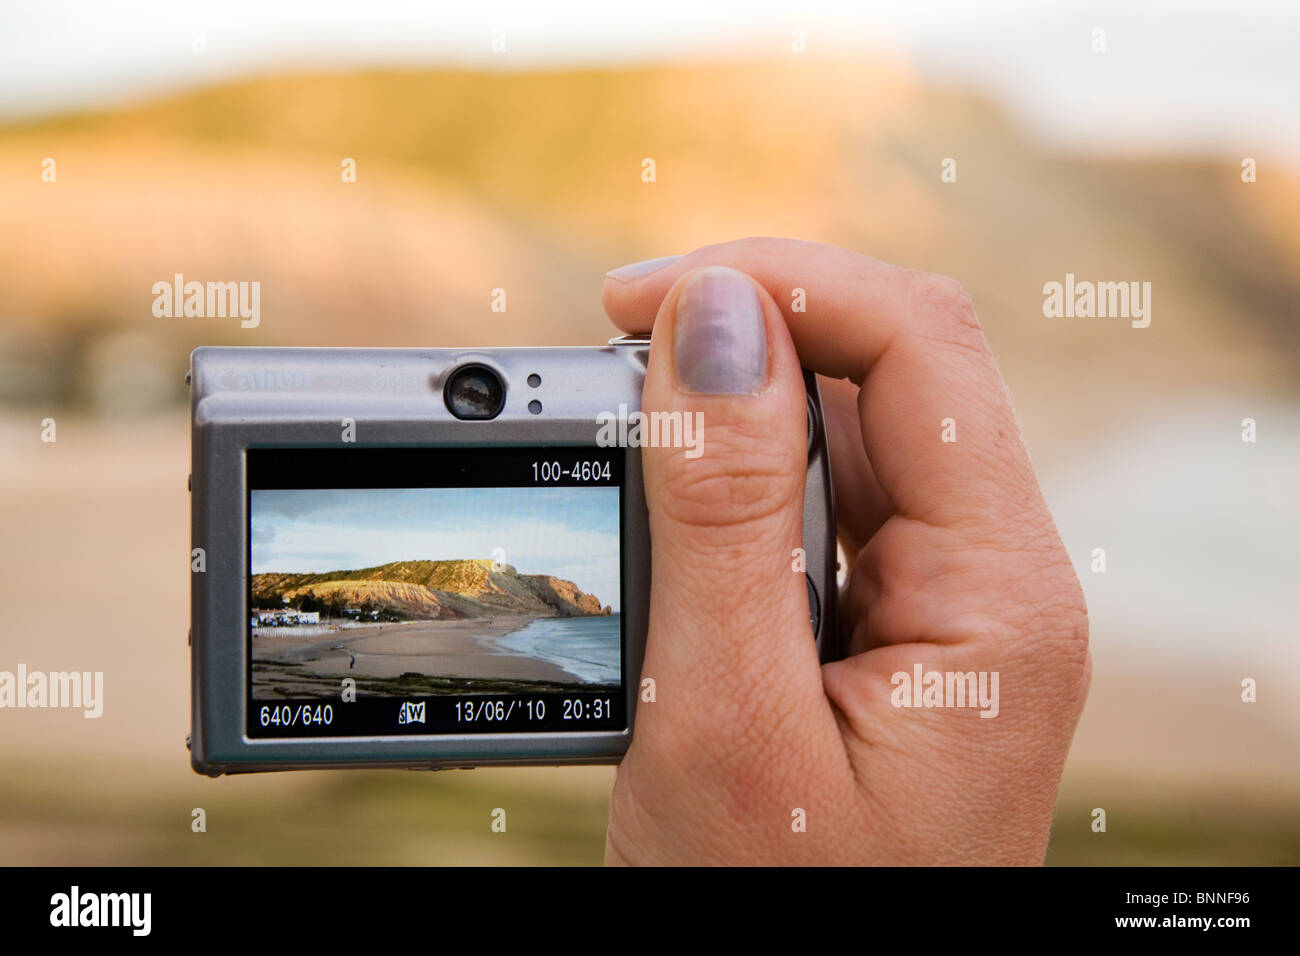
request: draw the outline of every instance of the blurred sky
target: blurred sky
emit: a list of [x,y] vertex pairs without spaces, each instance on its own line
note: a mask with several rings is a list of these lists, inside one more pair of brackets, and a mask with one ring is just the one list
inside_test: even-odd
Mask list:
[[[0,5],[0,118],[125,101],[228,77],[300,67],[345,69],[365,65],[462,65],[501,70],[670,61],[728,53],[790,55],[793,29],[804,30],[810,55],[865,52],[897,58],[925,77],[951,81],[989,92],[1044,137],[1069,148],[1122,153],[1207,150],[1286,159],[1300,150],[1300,4],[1289,0],[1182,0],[1045,2],[1030,0],[925,3],[891,0],[881,2],[660,0],[645,4],[557,0],[487,0],[483,2],[423,3],[410,0],[322,0],[306,5],[230,0],[209,3],[168,0],[10,0]],[[1106,30],[1107,52],[1092,53],[1092,30]],[[491,49],[497,33],[505,37],[504,55]]]

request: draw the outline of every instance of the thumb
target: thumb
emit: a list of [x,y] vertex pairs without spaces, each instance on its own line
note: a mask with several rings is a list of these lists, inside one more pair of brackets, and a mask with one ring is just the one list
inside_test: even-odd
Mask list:
[[652,582],[649,629],[642,677],[655,679],[656,702],[638,707],[635,741],[669,736],[722,748],[734,758],[738,740],[769,741],[780,726],[810,726],[813,715],[794,711],[820,709],[829,720],[812,629],[802,562],[794,563],[794,550],[802,546],[802,516],[807,457],[806,395],[798,358],[779,308],[764,288],[746,274],[715,265],[684,274],[666,295],[654,324],[642,404],[648,422],[659,412],[694,422],[698,439],[694,448],[643,446],[642,459],[652,546]]

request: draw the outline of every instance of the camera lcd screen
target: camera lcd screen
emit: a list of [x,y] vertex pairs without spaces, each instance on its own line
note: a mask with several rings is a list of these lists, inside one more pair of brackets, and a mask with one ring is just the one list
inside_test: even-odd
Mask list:
[[426,735],[616,730],[626,728],[624,638],[621,613],[624,452],[621,448],[551,446],[535,448],[253,448],[248,451],[247,735],[255,738]]

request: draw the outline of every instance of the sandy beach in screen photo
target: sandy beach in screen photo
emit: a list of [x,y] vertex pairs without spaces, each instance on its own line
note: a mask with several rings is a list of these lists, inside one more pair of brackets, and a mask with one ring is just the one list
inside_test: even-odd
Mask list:
[[[493,619],[419,621],[309,629],[314,633],[298,635],[276,628],[271,635],[256,632],[252,641],[254,699],[337,696],[342,678],[355,677],[362,692],[383,693],[385,682],[394,682],[388,694],[405,695],[411,686],[396,684],[404,675],[417,675],[426,681],[445,681],[447,692],[464,692],[466,680],[505,684],[579,684],[581,679],[553,662],[497,646],[500,639],[521,629],[536,619],[530,616],[505,616]],[[425,687],[421,691],[436,691],[436,687]]]

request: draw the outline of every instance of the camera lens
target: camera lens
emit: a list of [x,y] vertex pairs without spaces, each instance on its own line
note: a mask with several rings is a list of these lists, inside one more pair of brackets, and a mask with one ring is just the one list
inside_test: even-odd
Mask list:
[[488,367],[481,365],[468,365],[458,369],[449,377],[444,388],[444,401],[449,411],[456,417],[463,420],[485,420],[495,418],[501,411],[505,398],[505,387],[498,374]]

